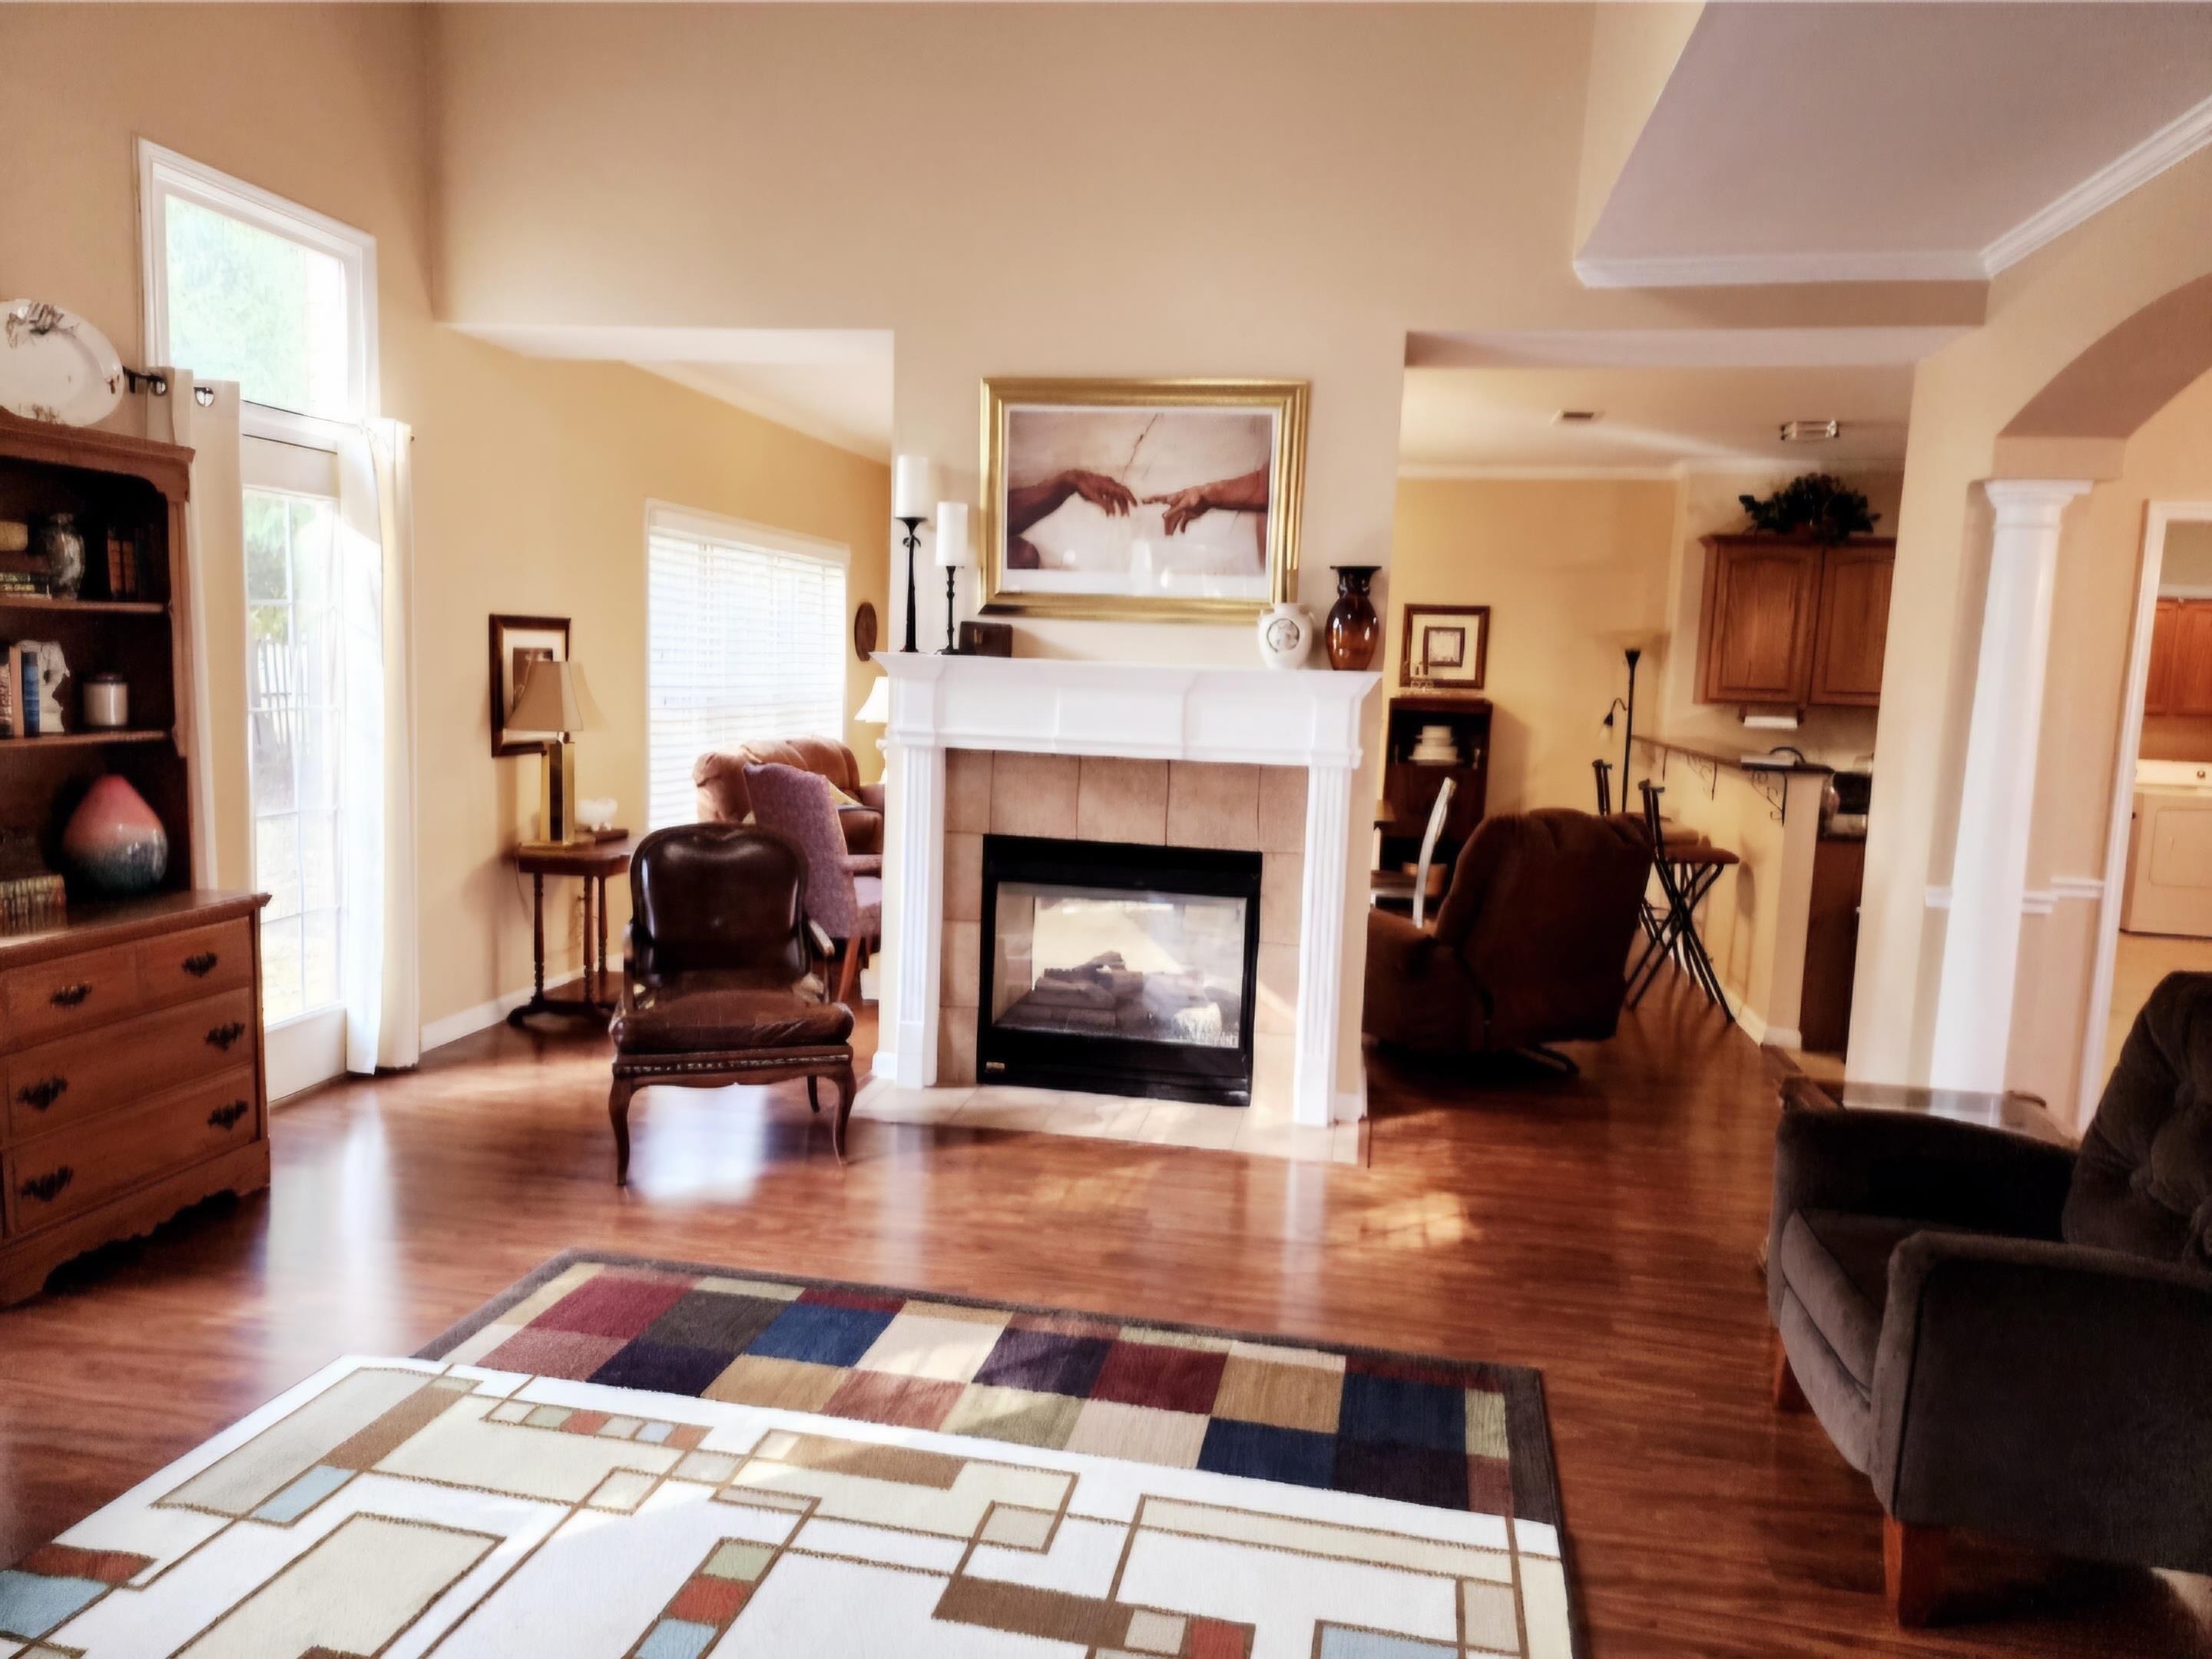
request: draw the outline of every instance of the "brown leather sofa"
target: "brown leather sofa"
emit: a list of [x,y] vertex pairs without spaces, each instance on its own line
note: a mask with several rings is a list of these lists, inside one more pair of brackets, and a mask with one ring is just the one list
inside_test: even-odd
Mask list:
[[753,812],[744,776],[746,766],[786,765],[816,774],[863,805],[839,811],[839,821],[849,851],[855,854],[880,854],[883,849],[884,786],[860,783],[856,757],[849,748],[835,739],[811,736],[786,740],[763,740],[730,750],[702,754],[694,764],[698,820],[709,823],[744,823]]
[[1559,1040],[1601,1040],[1613,1036],[1626,993],[1627,961],[1652,863],[1642,827],[1626,816],[1601,817],[1564,808],[1485,819],[1461,854],[1431,932],[1414,927],[1409,919],[1377,909],[1369,912],[1364,1030],[1382,1042],[1443,1055],[1535,1048]]
[[2008,1537],[2051,1553],[2204,1574],[2212,1567],[2212,974],[2175,974],[2162,982],[2138,1017],[2078,1152],[1960,1121],[1875,1110],[1785,1112],[1778,1126],[1767,1270],[1770,1305],[1782,1348],[1774,1382],[1778,1405],[1810,1407],[1845,1461],[1868,1475],[1885,1512],[1885,1565],[1891,1603],[1901,1625],[1925,1622],[1942,1594],[1944,1530],[1958,1527]]

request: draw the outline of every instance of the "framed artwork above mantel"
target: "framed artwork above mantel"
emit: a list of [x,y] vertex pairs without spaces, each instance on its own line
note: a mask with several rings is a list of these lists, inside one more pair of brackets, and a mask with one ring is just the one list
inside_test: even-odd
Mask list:
[[1407,603],[1402,608],[1400,686],[1411,690],[1444,695],[1480,692],[1486,682],[1490,607]]
[[1295,594],[1308,392],[1307,382],[1264,380],[992,380],[983,382],[982,610],[1042,617],[1215,622],[1248,621]]

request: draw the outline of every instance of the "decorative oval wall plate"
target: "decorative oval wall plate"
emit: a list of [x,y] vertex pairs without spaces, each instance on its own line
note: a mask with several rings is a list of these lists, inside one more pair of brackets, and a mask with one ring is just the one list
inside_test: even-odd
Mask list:
[[71,426],[92,425],[113,410],[122,398],[125,377],[119,357],[108,340],[90,323],[62,308],[46,302],[18,299],[0,308],[0,406],[23,418]]
[[855,611],[854,621],[853,641],[857,658],[864,662],[869,659],[878,642],[878,617],[872,602],[862,601]]

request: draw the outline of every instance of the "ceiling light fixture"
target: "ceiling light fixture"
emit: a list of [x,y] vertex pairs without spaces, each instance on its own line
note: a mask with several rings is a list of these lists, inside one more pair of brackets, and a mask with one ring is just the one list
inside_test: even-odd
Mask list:
[[1564,409],[1556,412],[1553,420],[1554,424],[1568,425],[1593,423],[1601,418],[1601,412],[1595,410],[1583,410]]
[[1799,443],[1832,441],[1840,435],[1840,422],[1831,417],[1826,420],[1793,420],[1783,422],[1778,430],[1781,441]]

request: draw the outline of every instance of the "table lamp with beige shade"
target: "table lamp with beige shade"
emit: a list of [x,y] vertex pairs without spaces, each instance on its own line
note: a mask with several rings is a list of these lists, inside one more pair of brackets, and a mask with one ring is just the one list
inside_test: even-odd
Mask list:
[[545,842],[571,844],[584,838],[578,822],[574,733],[599,726],[602,720],[579,664],[570,660],[542,659],[532,664],[507,720],[509,728],[527,732],[544,731],[555,734],[544,740],[539,830]]

